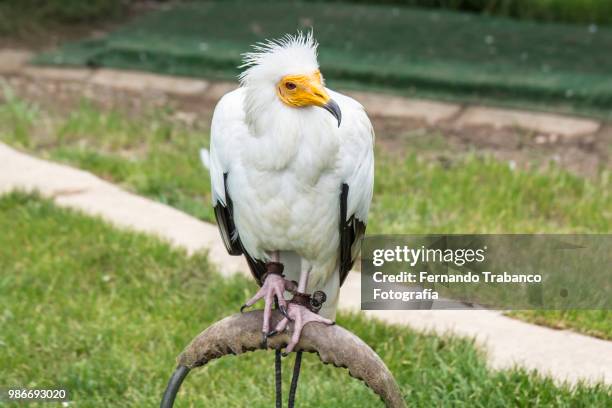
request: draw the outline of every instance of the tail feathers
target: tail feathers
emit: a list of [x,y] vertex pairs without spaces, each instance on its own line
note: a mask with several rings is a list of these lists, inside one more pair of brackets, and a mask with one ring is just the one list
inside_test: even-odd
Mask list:
[[200,159],[202,163],[205,168],[210,169],[210,154],[209,150],[205,149],[206,148],[201,148],[199,154],[200,152]]

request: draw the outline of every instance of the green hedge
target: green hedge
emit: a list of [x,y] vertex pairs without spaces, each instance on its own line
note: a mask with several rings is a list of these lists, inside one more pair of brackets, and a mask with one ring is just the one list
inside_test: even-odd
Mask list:
[[30,33],[34,31],[40,31],[43,27],[59,23],[65,24],[76,23],[84,23],[115,18],[119,17],[126,8],[128,2],[123,0],[0,0],[0,34],[10,34],[17,35]]
[[367,4],[381,4],[422,7],[429,8],[440,8],[467,11],[525,19],[532,19],[544,21],[552,21],[578,23],[591,23],[608,24],[612,23],[612,0],[323,0],[327,1],[337,1]]
[[[310,1],[347,2],[366,4],[379,4],[458,10],[526,19],[580,23],[594,23],[607,24],[612,23],[612,0],[312,0]],[[0,0],[0,33],[3,26],[9,26],[14,17],[67,23],[89,21],[105,18],[116,17],[124,10],[129,3],[135,3],[139,0]]]
[[6,13],[10,10],[16,13],[19,12],[28,17],[50,19],[60,22],[92,21],[97,19],[117,16],[123,9],[127,2],[122,0],[0,0],[0,5]]

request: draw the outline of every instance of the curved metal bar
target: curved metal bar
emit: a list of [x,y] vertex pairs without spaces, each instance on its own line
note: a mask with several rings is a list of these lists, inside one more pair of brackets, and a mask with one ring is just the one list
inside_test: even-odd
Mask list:
[[302,355],[303,351],[297,351],[296,354],[293,373],[290,388],[288,402],[288,408],[294,408],[295,404],[295,399],[301,366]]
[[190,371],[190,368],[183,366],[179,365],[174,372],[172,376],[169,381],[161,401],[160,408],[172,408],[177,394],[183,381]]
[[278,348],[275,352],[275,402],[276,408],[282,408],[282,365],[281,352]]
[[[305,326],[295,350],[316,353],[323,363],[346,368],[351,376],[361,380],[381,398],[388,408],[402,408],[406,406],[398,385],[383,361],[370,347],[355,335],[338,325],[329,326],[319,323],[310,323]],[[182,381],[190,368],[202,366],[215,359],[232,354],[236,355],[249,351],[266,349],[261,340],[261,332],[262,310],[250,311],[252,312],[234,314],[212,325],[197,336],[178,358],[179,367],[170,381],[162,402],[162,408],[170,408]],[[289,333],[284,332],[268,338],[267,349],[274,349],[285,347],[290,339]],[[274,327],[283,317],[279,310],[273,311],[270,326]],[[170,405],[163,405],[165,400],[169,401]],[[181,368],[187,372],[179,372]]]

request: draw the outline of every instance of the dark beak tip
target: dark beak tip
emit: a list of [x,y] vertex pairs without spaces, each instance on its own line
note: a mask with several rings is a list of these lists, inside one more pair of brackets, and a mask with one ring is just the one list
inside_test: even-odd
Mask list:
[[337,119],[338,123],[338,128],[340,127],[342,118],[342,114],[340,109],[337,103],[332,99],[331,99],[322,107],[329,112]]

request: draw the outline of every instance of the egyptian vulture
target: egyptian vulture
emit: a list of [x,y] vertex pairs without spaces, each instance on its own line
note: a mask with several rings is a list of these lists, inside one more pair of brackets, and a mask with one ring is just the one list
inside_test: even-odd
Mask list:
[[[299,34],[255,45],[253,51],[245,54],[239,88],[224,95],[215,108],[212,121],[209,163],[214,211],[223,240],[230,254],[245,256],[253,276],[261,288],[243,307],[250,306],[263,297],[265,303],[262,333],[264,339],[286,328],[289,321],[293,321],[292,340],[285,351],[290,352],[298,341],[303,326],[312,321],[334,324],[340,287],[358,255],[360,238],[364,235],[373,189],[374,169],[373,145],[374,137],[372,126],[362,106],[352,98],[326,88],[317,60],[317,44],[312,35]],[[274,328],[270,328],[271,309],[275,300],[286,317]],[[285,300],[286,291],[293,294],[293,300]]]

